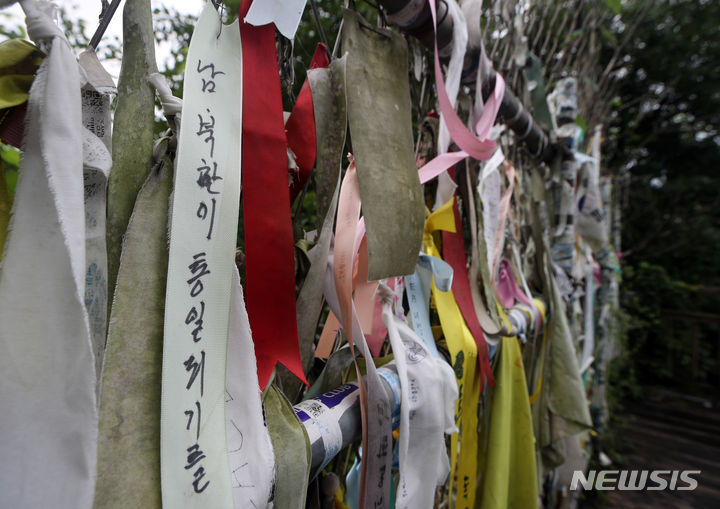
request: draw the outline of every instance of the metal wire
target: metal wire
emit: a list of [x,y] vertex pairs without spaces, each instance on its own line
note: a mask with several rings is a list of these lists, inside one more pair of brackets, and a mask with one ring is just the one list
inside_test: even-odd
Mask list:
[[100,42],[119,5],[121,0],[114,0],[109,4],[105,1],[102,2],[102,9],[99,17],[100,21],[98,28],[92,37],[88,46],[90,49],[95,50]]

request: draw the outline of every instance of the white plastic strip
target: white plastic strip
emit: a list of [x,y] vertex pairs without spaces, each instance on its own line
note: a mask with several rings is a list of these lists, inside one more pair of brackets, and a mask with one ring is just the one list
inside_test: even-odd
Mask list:
[[83,87],[81,96],[83,133],[84,183],[86,243],[85,248],[86,255],[85,288],[84,298],[87,311],[98,379],[98,396],[106,342],[108,308],[107,275],[106,222],[106,196],[107,184],[112,164],[111,150],[111,129],[112,121],[110,107],[111,95],[117,91],[108,85],[113,82],[98,60],[94,52],[86,51],[80,56],[80,65],[90,79]]
[[279,31],[287,38],[293,40],[300,22],[307,0],[254,0],[244,20],[245,22],[255,26],[259,26],[274,23]]

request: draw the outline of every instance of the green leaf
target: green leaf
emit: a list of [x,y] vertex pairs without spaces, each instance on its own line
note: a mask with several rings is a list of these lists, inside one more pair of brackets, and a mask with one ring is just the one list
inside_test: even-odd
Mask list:
[[621,0],[605,0],[607,6],[616,14],[620,14],[621,10]]
[[576,118],[575,123],[585,132],[587,132],[587,124],[584,118],[580,115],[579,114]]
[[617,39],[613,33],[611,31],[604,27],[600,27],[600,30],[602,35],[605,40],[614,44],[617,44]]
[[16,148],[10,145],[0,143],[0,156],[5,164],[7,170],[9,164],[10,169],[18,170],[20,162],[20,151]]
[[6,167],[5,177],[7,185],[8,192],[11,200],[14,198],[14,194],[18,179],[18,171],[15,169],[7,169]]

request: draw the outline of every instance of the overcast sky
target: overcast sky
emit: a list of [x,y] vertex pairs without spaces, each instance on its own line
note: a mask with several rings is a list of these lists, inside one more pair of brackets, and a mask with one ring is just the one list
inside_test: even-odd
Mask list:
[[[55,4],[65,6],[73,19],[84,19],[87,27],[87,34],[90,38],[98,25],[98,18],[101,8],[101,0],[54,0]],[[173,7],[178,12],[199,16],[206,0],[151,0],[153,8],[165,5]],[[111,36],[116,35],[122,40],[122,10],[124,6],[124,0],[120,4],[105,34]],[[18,3],[2,11],[10,13],[18,24],[24,24],[24,14]],[[169,48],[157,48],[157,63],[163,62],[166,56],[169,56]],[[107,70],[117,79],[119,72],[119,66],[110,65]],[[99,45],[102,47],[103,41]]]

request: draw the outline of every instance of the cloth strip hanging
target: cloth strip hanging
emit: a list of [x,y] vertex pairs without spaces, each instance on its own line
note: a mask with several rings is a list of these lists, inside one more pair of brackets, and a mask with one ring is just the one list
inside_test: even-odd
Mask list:
[[[358,340],[358,346],[366,360],[367,374],[366,380],[367,388],[367,444],[363,449],[367,458],[366,466],[367,472],[367,488],[359,492],[376,507],[386,507],[389,503],[390,479],[389,475],[392,456],[391,449],[392,438],[391,433],[391,410],[389,398],[375,368],[369,349],[364,341]],[[329,307],[336,315],[340,315],[340,308],[333,275],[333,257],[331,253],[328,262],[328,272],[326,277],[324,293]],[[353,337],[362,338],[362,330],[356,314],[353,309],[352,321]],[[361,405],[366,404],[361,393]]]
[[[313,100],[311,90],[310,78],[308,76],[303,84],[294,106],[292,112],[285,125],[288,146],[294,155],[299,171],[297,175],[291,174],[290,199],[291,204],[305,185],[314,167],[317,153],[316,127]],[[313,56],[309,70],[329,67],[328,48],[323,43],[319,43]]]
[[442,230],[443,252],[445,261],[453,268],[454,273],[452,290],[457,304],[476,344],[479,369],[480,373],[480,391],[482,389],[485,379],[492,385],[493,381],[492,369],[490,365],[488,348],[483,330],[477,317],[473,303],[467,269],[462,223],[456,199],[454,198],[452,208],[455,226],[455,232]]
[[419,337],[392,312],[392,293],[386,286],[383,290],[383,320],[387,328],[394,354],[402,393],[400,432],[398,441],[400,477],[397,490],[396,505],[398,509],[416,509],[433,507],[436,486],[444,483],[450,470],[444,435],[457,431],[454,420],[454,409],[458,394],[453,371],[444,359],[432,354]]
[[[310,288],[316,285],[322,286],[325,275],[337,204],[337,197],[339,193],[342,156],[347,128],[347,115],[345,85],[346,56],[333,61],[328,69],[316,69],[308,71],[308,78],[313,98],[313,106],[316,120],[317,137],[320,141],[317,145],[316,179],[317,215],[324,218],[320,226],[320,236],[316,246],[311,251],[310,256],[312,264],[298,297],[297,307],[301,354],[304,365],[308,370],[313,357],[312,351],[315,339],[315,331],[322,307],[322,293]],[[319,342],[315,348],[314,356],[326,358],[330,355],[339,325],[336,316],[331,312],[325,323],[334,321],[335,325],[332,338]],[[312,298],[312,304],[307,303]]]
[[491,255],[492,265],[490,266],[491,272],[491,278],[492,284],[497,293],[496,285],[498,269],[502,247],[504,243],[506,221],[510,210],[510,202],[513,193],[515,182],[515,170],[513,165],[506,161],[505,164],[505,172],[508,182],[507,188],[503,194],[498,205],[498,225],[495,231],[496,235],[493,246]]
[[234,504],[236,508],[249,507],[265,507],[271,496],[273,485],[275,464],[273,450],[267,428],[264,422],[260,391],[258,383],[253,343],[238,270],[234,267],[232,278],[232,295],[227,357],[226,406],[226,426],[227,448]]
[[435,4],[433,0],[429,0],[435,33],[434,43],[435,47],[434,56],[435,78],[439,104],[445,123],[452,139],[461,149],[460,151],[440,154],[426,164],[419,170],[421,182],[426,182],[439,175],[458,162],[469,156],[479,160],[488,160],[492,155],[495,148],[495,143],[489,139],[490,130],[495,121],[505,90],[505,84],[503,78],[497,73],[492,94],[488,99],[478,120],[474,127],[477,137],[467,129],[455,111],[443,81],[438,51],[437,38],[437,17]]
[[183,106],[173,193],[164,330],[161,419],[161,477],[163,506],[188,509],[212,506],[219,509],[234,507],[227,451],[225,410],[227,349],[241,183],[240,146],[242,107],[234,89],[242,80],[242,55],[240,51],[240,34],[235,24],[224,28],[219,14],[211,3],[207,3],[193,32],[185,69]]
[[482,472],[482,486],[479,493],[481,509],[504,509],[510,507],[536,508],[538,504],[537,481],[534,438],[532,430],[533,425],[527,391],[527,387],[521,353],[517,338],[503,336],[499,354],[500,358],[490,408],[490,422],[485,434],[487,435]]
[[[268,382],[276,362],[280,362],[306,384],[299,353],[295,301],[294,246],[290,212],[290,199],[288,189],[286,139],[275,45],[275,33],[273,25],[257,26],[242,24],[241,31],[243,54],[243,75],[248,78],[243,87],[243,166],[243,212],[245,233],[246,303],[255,345],[260,386],[263,390]],[[242,0],[239,19],[243,19],[253,0]]]
[[375,296],[378,285],[377,281],[368,281],[369,259],[367,240],[364,236],[358,249],[356,268],[356,280],[353,301],[368,345],[373,356],[379,356],[386,335],[378,333],[373,336],[373,330],[376,305],[375,307],[376,300]]
[[370,26],[356,12],[345,10],[343,20],[342,48],[347,54],[347,93],[348,119],[366,225],[369,256],[369,279],[374,280],[412,273],[421,246],[423,215],[422,191],[414,163],[410,92],[407,77],[407,46],[404,38],[395,32]]
[[513,306],[516,300],[532,308],[532,303],[520,288],[515,280],[512,268],[510,262],[505,259],[501,259],[499,265],[496,285],[500,302],[505,308],[509,308]]
[[[468,41],[468,27],[463,13],[455,0],[444,0],[444,4],[447,8],[447,13],[452,20],[452,44],[450,48],[450,57],[446,69],[446,77],[444,81],[450,103],[453,109],[457,106],[457,100]],[[447,202],[454,194],[457,186],[449,172],[443,172],[438,177],[435,194],[434,209]],[[450,134],[444,119],[444,114],[441,108],[439,123],[439,129],[437,143],[437,154],[443,154],[447,152],[451,141]]]
[[443,293],[451,290],[454,275],[452,267],[441,259],[421,253],[418,258],[418,263],[413,274],[405,277],[407,295],[410,311],[410,317],[413,330],[422,340],[432,354],[437,357],[439,354],[431,326],[429,315],[429,305],[432,283]]
[[161,509],[160,472],[160,425],[163,331],[168,255],[167,235],[168,219],[168,205],[173,185],[173,164],[167,152],[169,140],[164,138],[157,143],[155,151],[158,161],[151,171],[137,198],[124,240],[122,256],[109,324],[107,346],[104,358],[99,415],[98,461],[94,508],[99,509],[121,509],[128,506]]
[[[450,494],[456,489],[456,507],[466,509],[473,508],[476,495],[478,442],[477,430],[478,426],[477,404],[480,394],[480,377],[476,374],[477,362],[477,347],[474,339],[463,319],[452,292],[442,292],[433,284],[432,293],[447,344],[451,355],[459,392],[455,414],[455,422],[459,429],[459,433],[452,433],[450,451],[451,457]],[[437,257],[441,256],[433,238],[433,233],[439,230],[454,231],[453,198],[428,216],[425,227],[424,243],[426,254]]]
[[99,399],[100,377],[106,344],[108,299],[107,278],[106,221],[106,194],[108,177],[112,163],[110,152],[111,144],[111,96],[117,92],[112,79],[102,66],[94,52],[84,51],[79,58],[79,62],[89,81],[83,86],[81,99],[83,123],[86,130],[83,137],[83,143],[85,155],[84,177],[86,239],[85,302],[88,314],[89,324],[95,359],[96,372],[98,376],[98,397]]
[[[333,272],[332,284],[335,288],[329,288],[326,280],[325,296],[332,311],[341,318],[354,360],[359,383],[363,424],[362,442],[365,453],[361,467],[360,486],[360,506],[364,506],[366,501],[372,507],[388,507],[390,491],[390,471],[392,455],[391,448],[392,443],[389,401],[377,374],[372,357],[357,316],[352,298],[352,277],[354,253],[354,242],[361,206],[360,193],[354,160],[351,156],[351,163],[346,172],[340,192],[336,229],[336,239],[332,264]],[[365,358],[367,369],[367,385],[363,383],[354,353],[355,341]],[[333,306],[332,300],[337,299],[337,305]]]
[[[486,103],[485,109],[494,112],[486,116],[485,110],[475,126],[477,137],[468,130],[454,110],[447,93],[442,77],[442,73],[437,46],[437,37],[435,43],[435,52],[434,61],[436,85],[438,93],[438,100],[447,126],[452,138],[462,151],[479,160],[486,160],[493,154],[495,143],[487,139],[490,130],[497,114],[504,92],[504,81],[501,76],[497,75],[493,94]],[[437,35],[437,18],[435,2],[431,0],[429,2],[433,19],[433,23]]]
[[0,426],[5,460],[0,467],[0,485],[4,505],[20,509],[45,507],[89,509],[92,504],[96,466],[98,422],[95,363],[85,302],[85,220],[83,182],[83,149],[80,80],[78,65],[66,38],[53,21],[53,6],[26,0],[22,2],[30,37],[42,45],[48,54],[41,65],[30,90],[23,158],[14,200],[12,220],[3,258],[0,282],[0,344],[4,353],[0,358],[0,403],[5,410]]
[[263,407],[269,434],[275,451],[282,451],[276,458],[275,474],[276,478],[274,489],[272,506],[290,509],[304,509],[306,504],[307,484],[309,476],[311,457],[311,452],[308,434],[302,424],[297,418],[290,403],[275,384],[270,384],[264,394]]
[[277,0],[255,0],[251,6],[245,17],[244,22],[257,26],[266,25],[270,23],[274,23],[282,34],[289,39],[293,39],[299,25],[307,0],[283,0],[282,2]]

